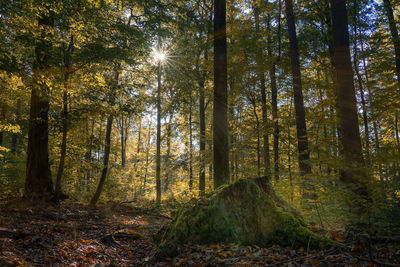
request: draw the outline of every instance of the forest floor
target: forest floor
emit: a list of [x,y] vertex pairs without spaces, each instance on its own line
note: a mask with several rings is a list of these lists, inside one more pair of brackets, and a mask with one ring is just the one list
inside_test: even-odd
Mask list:
[[[174,259],[165,259],[161,262],[151,262],[151,257],[155,249],[151,238],[162,226],[170,221],[168,214],[153,210],[114,204],[100,205],[95,208],[78,203],[66,202],[57,207],[22,207],[17,205],[12,201],[0,200],[0,266],[164,266],[400,266],[400,248],[387,244],[367,244],[357,241],[347,245],[349,249],[333,249],[325,251],[310,251],[306,248],[301,248],[297,250],[275,246],[268,248],[264,248],[226,244],[203,246],[185,246]],[[331,237],[340,242],[345,242],[343,235],[334,232]]]

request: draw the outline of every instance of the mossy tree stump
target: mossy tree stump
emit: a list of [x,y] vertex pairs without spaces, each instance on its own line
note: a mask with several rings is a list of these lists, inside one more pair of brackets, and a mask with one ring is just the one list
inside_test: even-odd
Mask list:
[[193,206],[181,208],[175,216],[172,222],[155,237],[155,241],[158,245],[157,258],[176,256],[177,248],[185,244],[201,244],[234,243],[244,245],[255,245],[265,247],[274,244],[285,246],[298,247],[323,248],[330,245],[331,241],[314,233],[307,229],[303,221],[290,206],[276,196],[273,190],[272,191],[263,178],[240,180],[229,186],[222,188],[206,199],[201,200]]

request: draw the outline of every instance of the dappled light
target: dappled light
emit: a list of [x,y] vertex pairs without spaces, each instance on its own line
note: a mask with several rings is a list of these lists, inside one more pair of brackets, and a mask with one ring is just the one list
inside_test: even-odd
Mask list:
[[0,266],[386,266],[400,266],[400,39],[398,30],[400,2],[392,0],[329,1],[263,0],[230,1],[222,0],[106,0],[74,0],[52,1],[13,0],[0,2]]

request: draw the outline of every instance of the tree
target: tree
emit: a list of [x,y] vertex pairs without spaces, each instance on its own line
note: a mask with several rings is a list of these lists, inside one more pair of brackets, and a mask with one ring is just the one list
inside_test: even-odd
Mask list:
[[353,76],[350,54],[349,42],[348,23],[346,4],[346,0],[331,0],[333,35],[333,54],[337,78],[337,94],[338,110],[342,135],[342,141],[344,157],[344,166],[341,177],[342,181],[351,184],[360,184],[361,176],[365,175],[360,134],[359,130],[357,109]]
[[[105,143],[103,163],[103,167],[100,180],[95,193],[92,198],[90,202],[91,205],[96,205],[100,197],[101,192],[102,192],[107,175],[111,145],[112,124],[113,124],[114,115],[112,113],[107,117],[106,130]],[[115,70],[114,76],[115,75],[109,97],[109,102],[110,106],[114,106],[115,96],[115,92],[117,89],[119,77],[119,70]]]
[[290,57],[292,74],[293,84],[294,101],[296,120],[296,124],[298,144],[298,159],[301,176],[307,175],[311,173],[311,169],[309,152],[307,134],[307,129],[306,125],[305,112],[302,88],[299,54],[298,44],[295,25],[295,19],[293,11],[293,4],[292,0],[285,0],[286,8],[286,15],[288,27],[288,31],[290,44]]
[[[262,131],[263,139],[263,148],[264,170],[264,176],[270,179],[271,174],[270,167],[270,163],[269,140],[269,126],[267,110],[266,87],[265,75],[262,48],[258,44],[256,54],[258,78],[260,83],[260,87],[262,108],[262,117],[263,127]],[[259,13],[258,8],[254,2],[253,7],[255,22],[255,28],[257,39],[260,39]]]
[[213,121],[214,165],[214,188],[217,188],[222,185],[229,183],[229,158],[228,135],[227,110],[227,55],[226,32],[226,0],[215,0],[214,5],[214,100]]
[[67,143],[68,123],[68,85],[70,73],[70,68],[71,62],[70,62],[74,47],[74,39],[73,35],[71,35],[69,44],[67,50],[63,53],[65,53],[64,60],[64,77],[63,85],[64,89],[63,96],[63,112],[62,117],[63,115],[62,124],[62,138],[60,158],[59,167],[57,173],[55,191],[55,195],[57,200],[65,194],[62,193],[61,182],[64,168],[66,152]]
[[400,40],[395,20],[393,14],[393,9],[390,0],[383,0],[385,10],[388,21],[393,44],[394,45],[395,53],[396,74],[399,85],[399,91],[400,89]]
[[48,82],[44,78],[51,67],[52,53],[52,45],[51,41],[54,24],[54,14],[46,4],[43,8],[47,11],[42,13],[38,16],[38,22],[40,33],[36,43],[35,54],[35,60],[33,64],[33,78],[31,94],[31,98],[29,122],[28,143],[25,188],[24,195],[27,199],[43,201],[50,201],[54,196],[54,191],[49,162],[48,133],[48,115],[50,103]]

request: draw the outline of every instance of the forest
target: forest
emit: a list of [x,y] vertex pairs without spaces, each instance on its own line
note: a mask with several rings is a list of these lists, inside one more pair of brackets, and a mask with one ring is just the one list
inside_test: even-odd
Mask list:
[[400,52],[400,0],[98,0],[0,0],[0,266],[400,266]]

